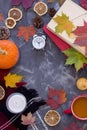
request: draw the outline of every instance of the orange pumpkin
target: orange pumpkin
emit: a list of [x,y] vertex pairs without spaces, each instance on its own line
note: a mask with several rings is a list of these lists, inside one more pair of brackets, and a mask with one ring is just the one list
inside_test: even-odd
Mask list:
[[7,69],[11,68],[16,65],[17,61],[18,63],[19,56],[19,52],[18,48],[15,43],[9,40],[0,40],[0,69]]

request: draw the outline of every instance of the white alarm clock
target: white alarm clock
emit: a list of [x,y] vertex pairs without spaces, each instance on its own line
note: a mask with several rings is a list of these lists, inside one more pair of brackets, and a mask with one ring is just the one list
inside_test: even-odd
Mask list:
[[46,36],[44,35],[34,35],[33,37],[32,44],[35,49],[39,50],[44,48],[46,43]]

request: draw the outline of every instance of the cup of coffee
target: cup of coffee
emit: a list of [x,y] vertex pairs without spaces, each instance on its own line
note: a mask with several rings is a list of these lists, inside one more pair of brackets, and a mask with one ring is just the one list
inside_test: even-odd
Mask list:
[[76,96],[73,100],[71,104],[70,109],[64,111],[64,113],[68,114],[72,113],[74,117],[75,117],[80,120],[87,120],[87,94],[81,94],[83,95]]

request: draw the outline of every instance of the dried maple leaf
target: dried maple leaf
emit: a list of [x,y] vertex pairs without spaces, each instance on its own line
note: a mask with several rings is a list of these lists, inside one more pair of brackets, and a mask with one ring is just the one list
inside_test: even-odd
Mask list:
[[36,32],[35,28],[31,25],[32,26],[21,26],[18,28],[18,32],[17,37],[23,37],[26,42],[28,42],[31,36],[32,37]]
[[35,121],[35,116],[34,118],[31,112],[30,112],[26,115],[28,116],[22,115],[21,117],[21,121],[23,122],[20,122],[24,125],[32,125]]
[[2,13],[0,13],[0,21],[1,23],[4,19],[4,17]]
[[48,100],[47,98],[46,102],[50,107],[54,109],[58,108],[61,104],[65,103],[67,99],[66,97],[66,93],[65,93],[64,89],[58,90],[51,88],[49,88],[48,91]]
[[75,38],[74,44],[76,44],[80,46],[87,46],[87,22],[84,21],[84,25],[82,26],[77,26],[77,28],[71,33],[74,33],[76,36],[76,40]]
[[68,128],[65,126],[64,125],[63,130],[85,130],[83,128],[79,128],[77,124],[74,122],[72,122]]
[[32,5],[34,1],[35,0],[11,0],[11,4],[14,6],[18,6],[18,5],[22,4],[25,9],[25,10],[31,7],[32,7]]
[[[83,64],[87,64],[87,58],[82,55],[82,54],[78,52],[74,49],[72,48],[70,48],[62,52],[67,56],[68,56],[66,60],[66,63],[64,64],[69,65],[74,65],[76,70],[77,71],[83,67]],[[78,61],[78,62],[77,63],[77,61]]]
[[4,75],[5,85],[6,87],[15,88],[16,87],[16,83],[20,82],[23,78],[23,76],[15,74],[8,73],[5,77]]
[[87,0],[78,0],[80,1],[80,5],[85,9],[87,10]]
[[58,15],[54,18],[53,19],[57,24],[55,28],[55,32],[58,33],[62,33],[63,31],[67,31],[66,32],[69,36],[70,34],[73,30],[74,29],[74,25],[72,21],[70,21],[68,16],[65,14],[63,12],[61,16]]

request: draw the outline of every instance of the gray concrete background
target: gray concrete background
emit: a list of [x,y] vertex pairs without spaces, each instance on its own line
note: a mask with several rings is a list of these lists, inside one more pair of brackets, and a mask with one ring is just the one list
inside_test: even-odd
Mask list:
[[[45,114],[50,108],[49,106],[42,107],[35,113],[36,117],[36,122],[34,126],[34,127],[29,126],[28,129],[29,130],[39,130],[63,130],[63,127],[64,125],[68,127],[71,122],[77,122],[78,126],[84,128],[84,130],[87,130],[87,121],[80,121],[76,119],[71,115],[65,115],[63,112],[64,110],[69,108],[70,105],[73,98],[79,94],[86,93],[87,93],[87,91],[81,91],[76,88],[76,80],[80,77],[87,77],[87,68],[86,66],[78,72],[76,72],[74,66],[65,66],[65,62],[66,58],[65,56],[57,47],[47,35],[46,41],[46,45],[44,49],[45,50],[36,51],[38,50],[33,49],[32,42],[32,37],[29,42],[26,43],[22,38],[18,38],[16,37],[18,26],[25,25],[31,25],[32,23],[32,18],[37,15],[35,14],[33,10],[33,7],[29,9],[26,12],[21,5],[19,7],[23,12],[23,18],[17,24],[15,28],[11,30],[11,35],[9,39],[13,40],[17,45],[19,49],[20,53],[20,58],[18,63],[11,71],[14,73],[22,74],[24,77],[24,81],[27,82],[26,88],[33,88],[37,90],[39,94],[42,98],[47,99],[48,87],[50,86],[53,88],[59,89],[64,88],[66,92],[67,96],[67,102],[60,106],[57,110],[60,114],[61,115],[61,119],[60,123],[56,126],[54,127],[50,127],[47,125],[45,123],[43,119]],[[0,3],[0,10],[4,15],[5,17],[3,18],[7,18],[7,14],[8,10],[12,7],[10,3],[11,2],[10,0],[6,1],[7,0],[1,0]],[[44,21],[44,25],[48,23],[51,18],[50,18],[48,14],[47,14],[42,17]],[[54,7],[57,11],[59,8],[58,0],[57,2],[55,1],[56,2],[52,4],[48,4],[49,7]],[[39,32],[43,32],[43,30],[41,29],[37,29],[37,33]],[[78,3],[79,3],[79,1],[75,0],[74,1]],[[43,0],[43,1],[47,3],[47,0]],[[4,22],[2,22],[1,25],[4,25]],[[34,6],[35,2],[34,2],[33,6]]]

